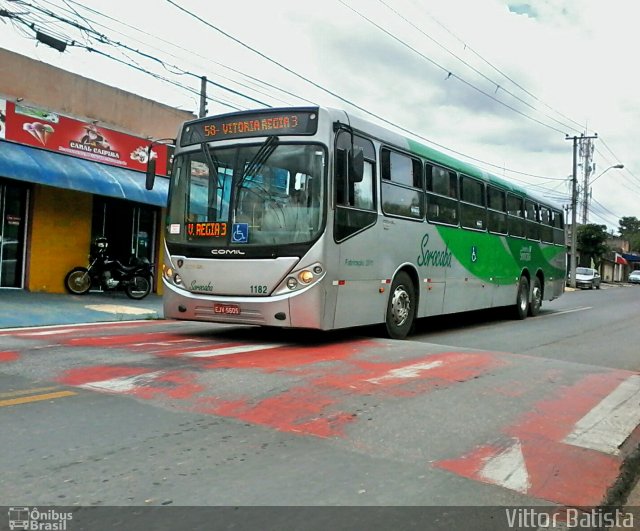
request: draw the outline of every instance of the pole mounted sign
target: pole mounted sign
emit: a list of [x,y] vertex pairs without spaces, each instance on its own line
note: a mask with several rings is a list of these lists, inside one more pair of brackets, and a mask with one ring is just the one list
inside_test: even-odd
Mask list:
[[[44,109],[25,106],[0,99],[0,139],[11,141],[102,163],[138,171],[145,171],[148,160],[148,148],[151,143],[149,140],[137,137],[64,116]],[[150,155],[156,159],[156,171],[163,176],[167,171],[167,145],[155,144]]]

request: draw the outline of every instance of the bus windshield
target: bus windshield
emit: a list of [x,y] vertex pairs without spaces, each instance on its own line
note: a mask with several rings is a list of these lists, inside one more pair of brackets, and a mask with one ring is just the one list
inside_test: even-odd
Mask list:
[[201,150],[176,156],[173,172],[166,239],[171,243],[189,243],[211,247],[224,247],[228,245],[283,245],[313,241],[319,234],[323,225],[323,204],[325,191],[326,148],[315,144],[280,144],[269,139],[261,145],[238,145],[229,147],[211,148],[204,143]]

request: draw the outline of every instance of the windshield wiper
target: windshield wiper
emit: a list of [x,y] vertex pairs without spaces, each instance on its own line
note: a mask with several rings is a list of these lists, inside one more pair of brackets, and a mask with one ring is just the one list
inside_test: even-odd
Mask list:
[[241,177],[236,185],[236,189],[240,189],[249,175],[255,175],[262,167],[273,153],[280,142],[278,136],[271,136],[262,145],[258,151],[247,165]]

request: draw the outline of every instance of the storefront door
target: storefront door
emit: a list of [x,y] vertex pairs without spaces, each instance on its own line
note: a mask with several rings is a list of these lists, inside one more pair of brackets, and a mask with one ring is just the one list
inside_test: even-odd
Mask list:
[[95,196],[93,207],[92,240],[100,236],[106,237],[109,243],[110,256],[125,262],[133,255],[147,258],[153,264],[155,259],[154,253],[155,245],[154,239],[157,208],[150,206],[117,199]]
[[0,179],[0,288],[22,288],[24,276],[25,234],[28,191],[26,187],[20,184]]

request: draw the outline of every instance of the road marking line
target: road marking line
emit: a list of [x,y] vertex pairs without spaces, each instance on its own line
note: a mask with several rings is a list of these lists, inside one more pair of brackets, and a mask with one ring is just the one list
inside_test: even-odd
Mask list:
[[111,379],[86,383],[78,386],[79,387],[91,390],[105,391],[117,393],[123,393],[131,391],[137,387],[143,386],[164,373],[164,371],[155,371],[148,373],[140,374],[132,376],[119,377]]
[[35,394],[41,392],[47,391],[51,391],[55,389],[60,389],[60,386],[52,386],[48,387],[35,388],[18,390],[8,392],[0,393],[0,398],[5,398],[18,396],[31,394]]
[[166,326],[183,324],[177,320],[153,319],[155,320],[131,320],[109,321],[97,321],[81,323],[65,324],[45,325],[29,327],[24,327],[4,328],[0,329],[0,335],[12,335],[16,332],[28,334],[34,330],[59,329],[63,329],[68,326],[79,327],[91,327],[102,328],[107,327],[111,328],[124,327],[128,325],[134,324],[142,326],[151,325],[161,325]]
[[60,391],[60,392],[29,396],[24,397],[5,400],[0,400],[0,407],[3,407],[28,403],[40,401],[49,400],[76,395],[78,393],[71,391]]
[[479,473],[482,478],[500,486],[526,494],[531,486],[524,458],[520,441],[518,441],[508,449],[494,457],[487,460],[483,468]]
[[134,315],[153,314],[157,313],[156,310],[145,308],[141,308],[122,305],[106,304],[99,304],[97,305],[86,305],[85,308],[96,311],[108,313],[113,314],[123,314]]
[[444,365],[442,360],[432,362],[426,362],[418,363],[390,370],[388,373],[382,376],[366,380],[368,382],[376,384],[380,383],[382,381],[390,379],[402,379],[418,377],[422,371],[426,371]]
[[559,315],[571,313],[588,310],[592,309],[594,307],[577,307],[579,308],[575,308],[567,310],[555,312],[553,312],[538,316],[537,318],[542,317],[558,316]]
[[226,347],[203,351],[185,352],[183,355],[187,357],[198,358],[214,357],[235,354],[240,353],[244,353],[261,350],[272,349],[288,345],[285,344],[258,344],[256,345],[246,345],[231,347]]
[[79,331],[79,329],[75,328],[70,328],[72,329],[58,330],[51,330],[38,332],[34,332],[21,334],[21,335],[26,336],[44,336],[61,334],[65,334]]
[[611,393],[576,423],[572,432],[565,438],[563,442],[579,447],[592,449],[613,455],[619,455],[620,447],[640,422],[640,375],[633,375],[623,382]]

